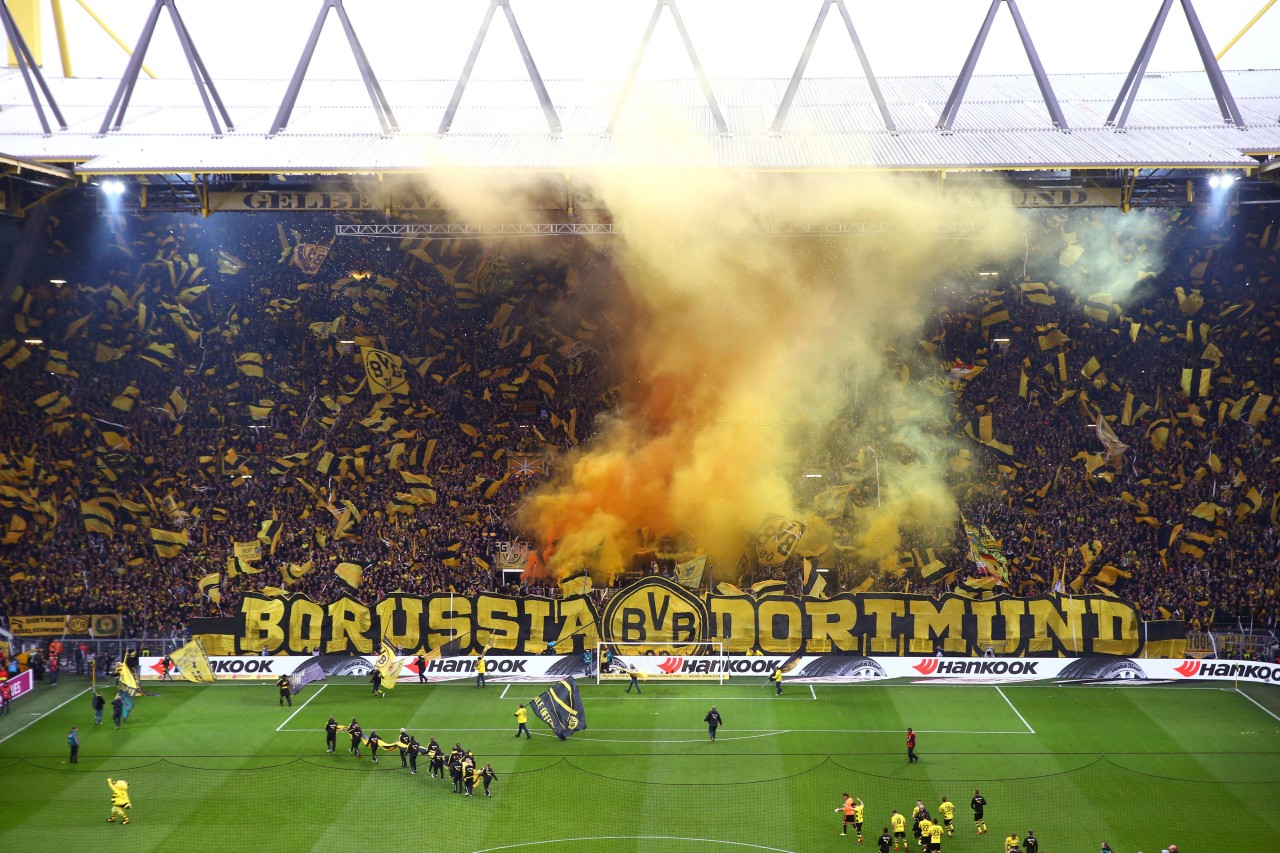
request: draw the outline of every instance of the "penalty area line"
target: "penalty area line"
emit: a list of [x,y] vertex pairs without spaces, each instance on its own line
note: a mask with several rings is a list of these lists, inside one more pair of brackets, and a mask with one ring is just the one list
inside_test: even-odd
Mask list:
[[1262,710],[1265,713],[1274,719],[1280,722],[1280,716],[1277,715],[1247,694],[1242,691],[1237,687],[1235,691]]
[[0,738],[1,743],[18,734],[66,705],[94,689],[91,687],[83,690],[48,711],[41,713],[36,719],[32,720],[14,731]]
[[698,843],[742,847],[774,853],[794,853],[785,849],[750,843],[715,839],[668,836],[592,836],[586,837],[567,838],[522,842],[477,850],[472,853],[494,853],[498,851],[512,850],[521,848],[600,840],[689,841]]
[[505,685],[503,690],[500,696],[500,699],[505,699],[508,691],[511,685],[510,683]]
[[1029,734],[1035,734],[1035,731],[1026,720],[1003,691],[998,684],[995,688],[996,690],[1006,702],[1027,729]]
[[276,732],[282,731],[287,724],[299,713],[315,698],[323,692],[328,685],[326,684],[316,691],[304,702],[295,710],[277,727]]

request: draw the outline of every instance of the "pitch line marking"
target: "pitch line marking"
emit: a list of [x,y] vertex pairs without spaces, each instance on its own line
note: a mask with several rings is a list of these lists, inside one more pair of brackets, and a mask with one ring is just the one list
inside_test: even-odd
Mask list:
[[714,844],[743,847],[774,853],[795,853],[785,849],[750,843],[715,839],[671,836],[594,836],[588,837],[566,838],[524,842],[476,850],[472,853],[493,853],[527,847],[600,840],[688,841],[705,844]]
[[[573,739],[581,741],[588,741],[615,744],[690,744],[702,742],[709,738],[656,740],[648,739],[620,739],[598,738],[589,737],[581,734],[576,734]],[[754,739],[759,739],[789,733],[790,730],[770,730],[757,734],[722,736],[717,736],[717,741],[730,741]],[[553,737],[554,735],[549,732],[538,732],[539,737]]]
[[814,687],[811,683],[809,686],[813,700],[815,701],[817,700],[816,693]]
[[1247,694],[1242,691],[1237,687],[1235,691],[1266,713],[1275,720],[1280,721],[1280,716],[1277,715]]
[[323,692],[328,685],[326,684],[316,691],[292,713],[277,727],[276,731],[279,732],[283,730],[285,726],[315,698]]
[[1035,730],[1033,729],[1003,691],[1000,686],[997,685],[995,689],[1001,696],[1018,717],[1023,724],[1028,729],[1028,733],[1035,734]]
[[[734,732],[809,734],[901,734],[899,729],[858,730],[854,729],[738,729]],[[986,735],[1022,735],[1035,734],[1030,731],[916,730],[917,734]],[[597,728],[592,730],[599,732],[648,732],[659,733],[682,732],[706,732],[704,728]],[[450,732],[511,732],[510,727],[457,728],[449,727]],[[281,728],[276,731],[283,733],[315,733],[316,729],[285,729]],[[380,728],[390,730],[399,726],[371,726],[375,730]],[[428,731],[424,728],[405,728],[408,732]]]
[[89,692],[94,689],[91,687],[83,690],[46,712],[41,713],[36,719],[30,721],[14,731],[0,738],[0,744],[16,735],[45,717],[55,712],[76,699],[80,698],[85,692]]
[[508,691],[511,685],[509,682],[504,687],[499,699],[505,699]]

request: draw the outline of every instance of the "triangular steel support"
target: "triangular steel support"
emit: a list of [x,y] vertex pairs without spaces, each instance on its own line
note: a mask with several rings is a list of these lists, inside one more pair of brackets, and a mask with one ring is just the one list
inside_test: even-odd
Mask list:
[[547,121],[550,132],[554,135],[561,134],[563,127],[510,5],[508,0],[490,0],[489,6],[438,129],[438,133],[442,135],[450,130],[465,90],[496,10],[502,7]]
[[400,130],[387,100],[350,21],[342,0],[321,0],[321,9],[270,130],[268,136],[272,137],[286,128],[316,48],[330,9],[334,10],[341,24],[384,134],[389,134]]
[[99,135],[105,135],[111,130],[119,130],[122,124],[137,81],[151,39],[155,31],[161,10],[167,7],[215,136],[222,136],[223,132],[214,107],[229,131],[235,130],[232,122],[211,78],[194,44],[176,5],[176,0],[155,0],[154,4],[99,130]]
[[613,133],[638,71],[663,8],[667,6],[671,11],[673,20],[677,28],[696,74],[719,132],[726,135],[729,133],[726,123],[707,77],[698,57],[675,0],[656,0],[654,9],[608,125],[606,133]]
[[49,136],[53,133],[41,100],[42,94],[59,126],[63,130],[67,129],[67,124],[34,58],[29,46],[18,27],[6,0],[0,0],[0,21],[3,25],[8,42],[12,48],[16,63],[22,76],[45,136]]
[[805,71],[831,5],[837,6],[844,20],[847,30],[884,123],[886,131],[896,132],[896,128],[881,89],[875,77],[844,0],[821,0],[821,5],[814,27],[802,53],[790,82],[777,111],[770,129],[772,133],[780,133]]
[[[1174,0],[1164,0],[1131,68],[1108,116],[1106,124],[1119,130],[1123,130],[1155,47]],[[1245,125],[1218,62],[1195,12],[1191,0],[1181,0],[1181,4],[1204,68],[1220,110],[1224,123],[1243,129]]]
[[992,0],[988,12],[945,105],[936,127],[945,131],[950,131],[957,115],[988,35],[1001,3],[1007,3],[1034,76],[1053,124],[1058,130],[1066,132],[1070,130],[1015,0]]

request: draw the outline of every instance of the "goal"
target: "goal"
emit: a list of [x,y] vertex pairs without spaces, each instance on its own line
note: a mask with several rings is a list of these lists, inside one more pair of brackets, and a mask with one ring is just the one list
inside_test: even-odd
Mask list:
[[615,642],[597,642],[593,664],[597,685],[603,681],[629,679],[633,669],[641,680],[677,679],[682,680],[713,680],[723,684],[729,675],[723,642],[701,642],[693,654],[674,653],[662,644]]

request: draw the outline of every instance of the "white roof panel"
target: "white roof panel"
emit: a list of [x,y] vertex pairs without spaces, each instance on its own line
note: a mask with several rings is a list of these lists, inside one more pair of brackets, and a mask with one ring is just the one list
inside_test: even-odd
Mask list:
[[788,83],[783,79],[714,80],[711,85],[730,132],[722,137],[695,80],[636,80],[612,135],[605,134],[621,88],[618,80],[547,80],[563,132],[553,137],[529,80],[476,80],[467,88],[448,135],[436,133],[455,83],[445,80],[381,81],[401,132],[384,137],[361,80],[306,80],[287,129],[274,138],[266,138],[287,81],[235,79],[217,82],[236,131],[216,139],[191,81],[140,79],[121,130],[96,135],[117,81],[94,79],[54,79],[49,82],[70,127],[44,137],[20,75],[0,71],[0,152],[29,159],[80,163],[83,173],[358,173],[420,171],[452,167],[555,171],[628,165],[779,170],[1150,167],[1249,167],[1257,164],[1246,153],[1280,152],[1280,71],[1231,71],[1226,76],[1247,125],[1243,130],[1224,125],[1205,75],[1191,72],[1152,74],[1142,84],[1125,133],[1106,127],[1105,120],[1124,77],[1120,74],[1060,75],[1050,78],[1072,133],[1055,131],[1032,76],[973,77],[950,134],[934,127],[955,81],[948,77],[898,77],[879,80],[898,132],[888,134],[866,79],[816,78],[801,82],[780,135],[769,130]]

